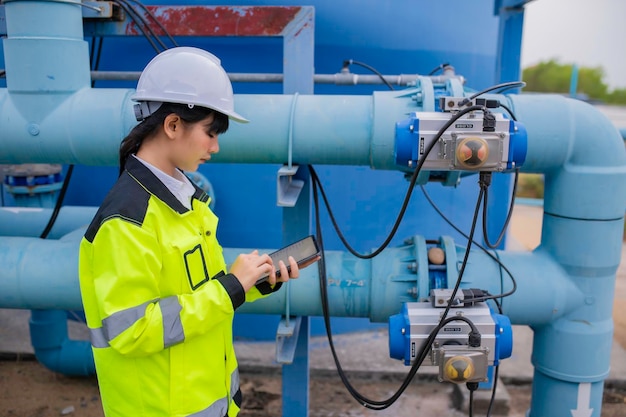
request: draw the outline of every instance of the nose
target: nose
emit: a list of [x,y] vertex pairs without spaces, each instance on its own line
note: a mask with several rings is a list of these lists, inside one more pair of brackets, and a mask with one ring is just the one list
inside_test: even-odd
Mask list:
[[209,153],[213,154],[219,152],[219,143],[217,137],[215,139],[210,142],[209,149]]

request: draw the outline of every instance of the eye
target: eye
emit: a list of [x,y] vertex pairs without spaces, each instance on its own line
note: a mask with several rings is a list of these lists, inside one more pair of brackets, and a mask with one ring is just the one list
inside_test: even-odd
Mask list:
[[218,135],[216,131],[210,129],[210,126],[208,126],[204,129],[207,136],[212,139],[216,138]]

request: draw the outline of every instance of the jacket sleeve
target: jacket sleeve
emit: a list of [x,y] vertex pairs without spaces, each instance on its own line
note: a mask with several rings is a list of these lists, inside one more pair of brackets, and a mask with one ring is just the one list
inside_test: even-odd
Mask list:
[[[101,226],[92,244],[89,265],[81,265],[81,270],[91,277],[81,277],[81,284],[86,281],[84,292],[93,294],[84,298],[86,310],[89,308],[88,323],[93,333],[99,326],[106,343],[121,354],[135,356],[149,355],[208,331],[219,322],[232,318],[235,308],[244,301],[245,295],[242,287],[233,275],[225,275],[217,279],[211,279],[194,292],[178,294],[162,294],[159,285],[162,257],[161,248],[154,234],[130,222],[120,219],[110,219]],[[89,298],[94,305],[90,305]]]
[[279,282],[272,286],[266,281],[256,285],[252,288],[246,294],[246,301],[251,302],[261,298],[263,298],[279,290],[282,286],[282,282]]

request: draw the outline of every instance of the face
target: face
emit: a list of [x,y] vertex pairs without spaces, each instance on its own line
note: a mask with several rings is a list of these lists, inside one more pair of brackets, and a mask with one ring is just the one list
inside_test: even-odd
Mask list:
[[212,154],[219,152],[218,133],[209,129],[215,116],[212,115],[196,123],[185,123],[179,120],[177,128],[180,129],[174,142],[174,148],[172,154],[173,162],[176,167],[186,171],[196,171],[199,165],[210,160]]

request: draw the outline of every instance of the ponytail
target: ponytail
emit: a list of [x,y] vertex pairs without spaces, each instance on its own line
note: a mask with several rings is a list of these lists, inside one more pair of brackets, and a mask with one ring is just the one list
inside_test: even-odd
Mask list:
[[226,132],[229,126],[229,121],[228,116],[214,110],[198,106],[191,106],[185,104],[163,103],[153,114],[149,116],[134,127],[126,137],[121,141],[119,152],[119,176],[123,173],[125,169],[126,162],[131,155],[137,153],[145,139],[154,133],[162,126],[165,119],[169,114],[175,113],[186,123],[196,123],[208,117],[209,115],[214,114],[214,119],[208,130],[219,134]]

